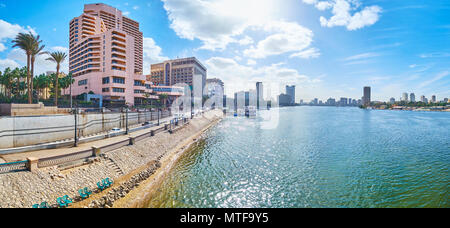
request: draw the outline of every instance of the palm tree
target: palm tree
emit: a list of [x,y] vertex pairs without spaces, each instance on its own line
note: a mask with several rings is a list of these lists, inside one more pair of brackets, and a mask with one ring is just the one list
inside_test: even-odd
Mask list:
[[167,100],[169,96],[167,95],[169,94],[160,94],[159,96],[159,100],[162,105],[164,105],[164,108],[167,108],[166,100]]
[[12,88],[11,88],[13,84],[13,76],[11,72],[11,70],[9,67],[4,70],[3,74],[0,79],[0,83],[3,85],[4,89],[5,96],[7,96],[10,100],[11,98],[11,94]]
[[14,42],[13,48],[18,47],[24,51],[25,51],[27,58],[27,79],[28,97],[28,101],[30,105],[32,102],[32,97],[30,85],[30,74],[31,56],[32,56],[35,44],[35,38],[32,34],[31,31],[29,34],[23,33],[19,33],[16,37],[12,42],[13,44]]
[[63,52],[60,52],[56,51],[58,52],[46,53],[50,55],[50,57],[46,59],[48,60],[56,63],[56,71],[55,90],[55,106],[58,106],[58,92],[59,82],[58,78],[59,78],[60,67],[62,62],[66,60],[67,54]]
[[31,55],[31,87],[30,85],[31,90],[31,94],[33,94],[33,90],[34,86],[33,87],[34,70],[34,66],[35,60],[37,55],[41,55],[45,53],[43,50],[45,47],[45,45],[41,45],[42,42],[39,35],[35,36],[37,37],[33,36],[33,41],[34,43]]
[[34,84],[33,82],[34,88],[37,92],[38,97],[38,101],[39,103],[39,99],[45,89],[48,88],[49,83],[50,79],[46,74],[42,74],[34,78]]

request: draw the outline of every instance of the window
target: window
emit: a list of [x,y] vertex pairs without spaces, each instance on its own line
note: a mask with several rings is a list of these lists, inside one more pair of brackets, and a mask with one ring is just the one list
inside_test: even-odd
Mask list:
[[79,86],[86,85],[87,85],[88,80],[86,79],[84,80],[80,80],[78,83]]
[[108,88],[104,88],[103,87],[102,92],[109,92],[111,90]]
[[141,82],[143,81],[136,80],[134,82],[134,86],[143,86],[145,85]]
[[125,84],[125,79],[124,78],[114,77],[113,78],[113,83],[121,84]]
[[118,93],[125,93],[125,89],[123,88],[113,88],[113,92]]
[[110,77],[104,77],[103,80],[103,84],[109,84],[110,82]]

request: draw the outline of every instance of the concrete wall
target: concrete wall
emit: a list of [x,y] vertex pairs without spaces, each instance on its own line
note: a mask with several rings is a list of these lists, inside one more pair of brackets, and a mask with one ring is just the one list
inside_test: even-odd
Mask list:
[[[20,117],[8,117],[0,118],[0,149],[28,146],[33,145],[52,142],[74,138],[74,125],[75,120],[73,115],[56,115],[52,116]],[[104,113],[102,114],[82,114],[78,115],[78,127],[80,136],[86,136],[109,131],[114,128],[119,128],[124,129],[126,126],[126,113]],[[131,126],[150,121],[150,113],[128,113],[129,120],[127,125]]]
[[68,114],[70,111],[70,109],[59,109],[56,107],[46,107],[41,103],[37,104],[0,104],[0,115],[7,116],[36,116],[47,115]]

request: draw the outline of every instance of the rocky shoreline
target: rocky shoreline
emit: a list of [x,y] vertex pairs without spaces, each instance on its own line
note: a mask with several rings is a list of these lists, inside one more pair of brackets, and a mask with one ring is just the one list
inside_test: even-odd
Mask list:
[[156,162],[145,170],[135,175],[129,180],[119,186],[112,189],[108,191],[108,194],[104,196],[97,200],[93,200],[86,208],[113,208],[114,202],[121,198],[123,198],[131,191],[140,185],[140,183],[147,179],[155,173],[157,169],[161,168],[161,162]]
[[0,174],[0,208],[24,208],[43,202],[55,205],[57,198],[67,195],[73,199],[78,199],[78,190],[87,187],[93,190],[97,189],[96,183],[108,177],[114,180],[115,184],[109,189],[94,195],[90,199],[76,203],[72,207],[108,207],[115,206],[114,202],[121,199],[140,186],[142,182],[146,181],[160,169],[164,166],[163,160],[181,145],[185,145],[187,139],[203,131],[222,118],[221,111],[211,111],[202,116],[195,118],[175,133],[171,134],[167,132],[161,133],[143,140],[132,146],[127,146],[107,153],[103,156],[79,167],[63,170],[53,167],[39,170],[35,173],[27,172]]

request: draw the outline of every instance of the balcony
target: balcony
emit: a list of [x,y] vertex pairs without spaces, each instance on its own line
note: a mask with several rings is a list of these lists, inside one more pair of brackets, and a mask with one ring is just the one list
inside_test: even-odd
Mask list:
[[121,43],[126,43],[126,39],[124,38],[123,38],[116,36],[113,35],[112,40],[114,41],[123,42]]
[[117,66],[112,66],[111,70],[120,71],[121,71],[125,72],[126,70],[126,68],[125,67]]
[[112,60],[111,64],[112,62],[112,65],[126,66],[126,62],[122,61]]
[[113,47],[117,47],[125,49],[126,47],[126,45],[118,43],[119,42],[113,42],[112,45]]
[[111,60],[126,61],[126,57],[122,55],[112,54],[111,58],[113,59]]
[[112,48],[112,52],[126,54],[126,51],[121,50],[116,48]]

